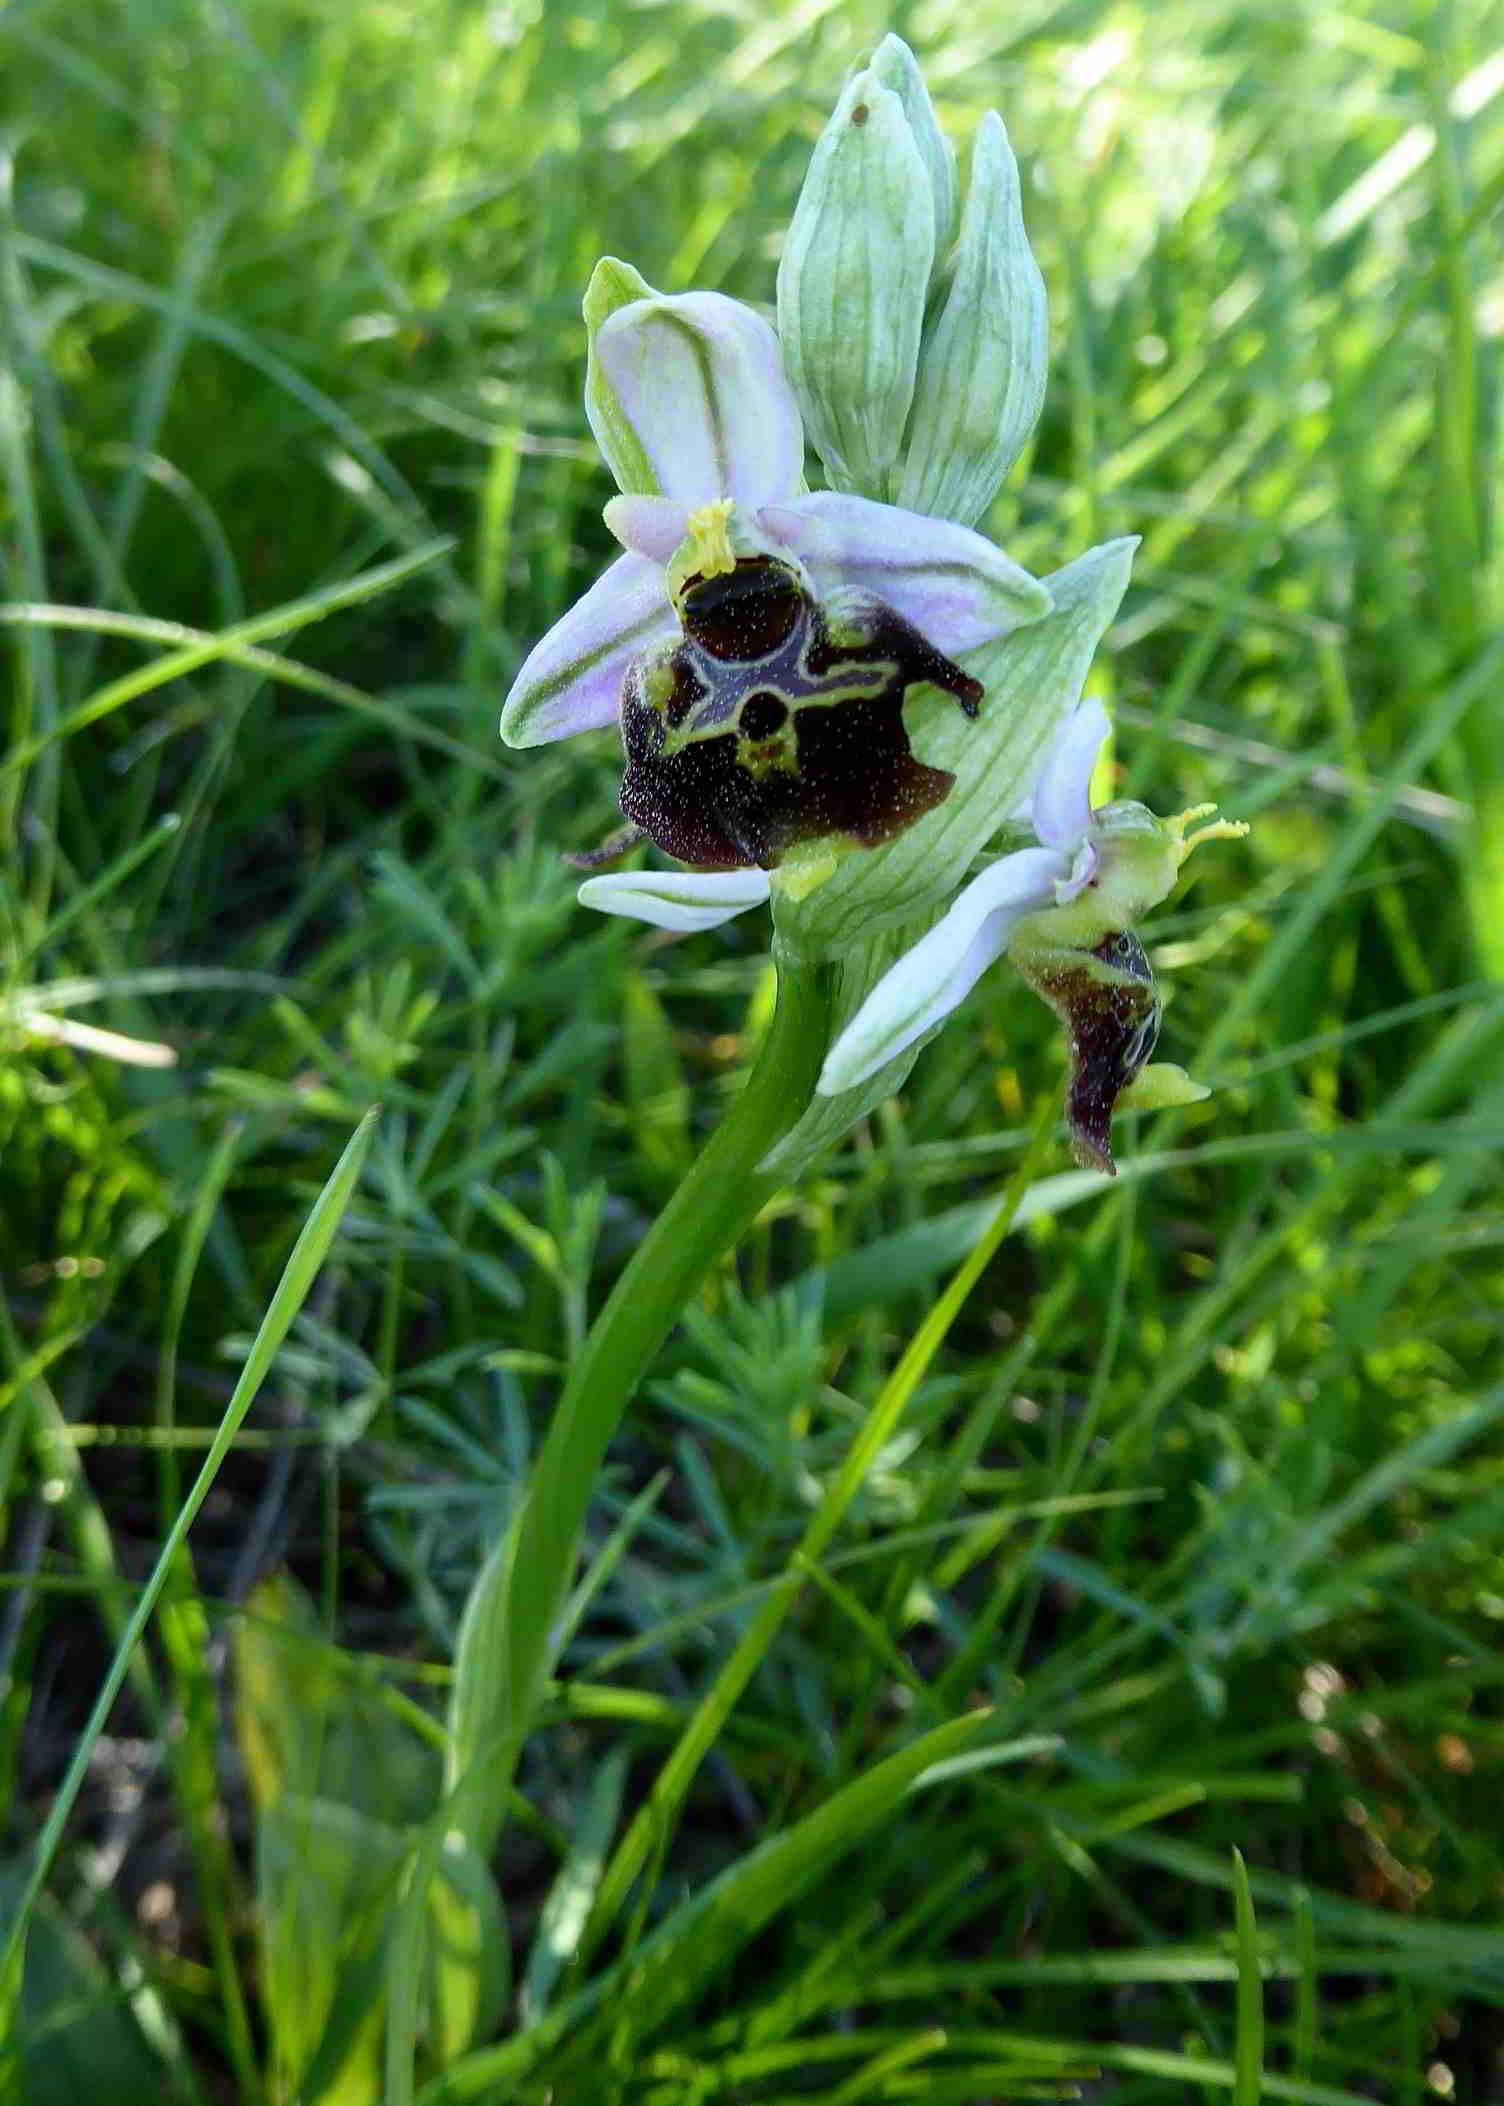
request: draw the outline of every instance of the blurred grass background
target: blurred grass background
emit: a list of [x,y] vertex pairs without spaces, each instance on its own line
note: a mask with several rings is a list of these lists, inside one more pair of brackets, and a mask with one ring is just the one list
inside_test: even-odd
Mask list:
[[[1143,532],[1134,585],[1095,680],[1119,714],[1119,790],[1171,810],[1206,797],[1255,822],[1146,932],[1171,1003],[1164,1046],[1217,1091],[1203,1116],[1123,1125],[1116,1187],[1048,1162],[607,1938],[579,1937],[601,1862],[796,1547],[902,1349],[982,1230],[1061,1074],[1052,1020],[996,978],[922,1059],[909,1089],[767,1219],[662,1360],[597,1498],[594,1582],[497,1871],[520,1992],[486,2023],[534,2045],[525,2068],[435,2097],[648,2101],[1489,2100],[1504,2098],[1501,1255],[1504,1232],[1504,727],[1497,518],[1504,16],[1495,4],[854,5],[852,0],[316,7],[293,0],[14,0],[0,24],[0,524],[9,733],[0,775],[0,1486],[0,1798],[19,1869],[311,1205],[363,1112],[385,1107],[328,1259],[217,1482],[89,1770],[34,1933],[19,2038],[26,2100],[384,2097],[297,1979],[330,1927],[282,1920],[268,1808],[298,1774],[393,1825],[416,1791],[465,1596],[590,1311],[731,1092],[768,1006],[765,930],[749,921],[684,942],[580,913],[562,856],[612,823],[612,739],[508,755],[494,717],[518,659],[602,563],[607,485],[584,430],[579,295],[597,254],[763,302],[810,146],[847,65],[891,26],[915,45],[953,136],[1000,106],[1026,170],[1028,219],[1051,295],[1056,362],[1043,425],[989,528],[1039,572],[1116,532]],[[985,1699],[997,1731],[740,1941],[670,2006],[624,1976],[556,2040],[542,2023],[708,1882],[930,1727]]]

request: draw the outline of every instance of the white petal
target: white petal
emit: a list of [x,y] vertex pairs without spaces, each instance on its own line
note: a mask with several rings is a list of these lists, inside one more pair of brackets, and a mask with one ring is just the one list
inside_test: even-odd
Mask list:
[[603,510],[605,524],[616,540],[625,548],[661,566],[666,564],[687,536],[690,507],[674,499],[639,495],[620,495],[607,502]]
[[1066,871],[1061,855],[1050,849],[1023,849],[996,862],[963,889],[945,915],[884,975],[828,1054],[816,1089],[830,1096],[858,1085],[953,1010],[1005,947],[1015,921],[1052,901],[1054,884]]
[[654,644],[679,637],[680,627],[666,596],[661,568],[636,553],[620,556],[537,644],[520,670],[502,708],[501,737],[514,748],[536,745],[616,722],[623,679],[630,659]]
[[1036,784],[1032,802],[1033,825],[1039,840],[1047,845],[1071,854],[1087,832],[1091,817],[1090,780],[1102,746],[1110,733],[1110,720],[1100,700],[1093,696],[1085,698],[1067,719],[1049,753]]
[[751,507],[793,494],[799,487],[803,461],[803,433],[796,401],[785,377],[775,331],[754,309],[716,293],[698,292],[635,302],[614,312],[601,326],[594,344],[601,368],[656,477],[660,494],[695,506],[727,495]]
[[582,904],[606,913],[635,918],[669,930],[696,931],[713,927],[769,899],[769,874],[760,870],[741,870],[729,872],[651,871],[613,873],[584,880],[577,895]]
[[1049,614],[1053,603],[1048,589],[982,536],[965,527],[850,494],[819,492],[786,503],[764,505],[758,523],[803,559],[822,593],[847,583],[874,593],[915,625],[934,646],[951,657]]

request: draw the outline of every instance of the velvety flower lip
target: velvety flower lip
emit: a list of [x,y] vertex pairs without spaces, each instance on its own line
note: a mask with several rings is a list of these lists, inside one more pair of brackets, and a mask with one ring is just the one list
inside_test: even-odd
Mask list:
[[824,849],[876,848],[893,840],[950,795],[956,775],[924,764],[912,751],[902,713],[910,689],[927,687],[950,696],[964,716],[976,718],[983,687],[885,602],[848,588],[821,602],[794,565],[761,551],[736,556],[719,542],[720,508],[713,505],[686,558],[676,557],[667,575],[685,635],[678,647],[632,661],[624,684],[621,721],[626,767],[619,798],[621,811],[671,857],[696,869],[778,868]]
[[[626,551],[541,640],[523,664],[502,709],[501,735],[512,746],[535,745],[612,723],[628,667],[646,651],[677,639],[679,626],[670,590],[669,566],[700,509],[730,499],[737,518],[762,545],[800,565],[818,598],[852,587],[880,597],[949,658],[1049,613],[1049,590],[972,529],[849,494],[802,491],[803,438],[797,405],[783,373],[775,333],[756,311],[718,294],[691,293],[632,301],[609,316],[596,334],[596,356],[619,416],[657,488],[626,490],[606,507],[605,520]],[[631,472],[606,418],[592,408],[591,423],[619,482]]]

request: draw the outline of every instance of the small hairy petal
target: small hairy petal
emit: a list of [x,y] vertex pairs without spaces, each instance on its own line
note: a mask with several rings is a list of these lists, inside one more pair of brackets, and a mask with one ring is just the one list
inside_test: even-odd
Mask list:
[[612,499],[604,506],[603,517],[607,528],[623,547],[661,566],[667,564],[686,537],[691,508],[683,502],[665,497],[622,495]]
[[598,331],[595,347],[603,375],[655,475],[661,495],[695,506],[728,496],[751,507],[795,493],[803,464],[803,432],[797,405],[785,377],[775,332],[753,309],[717,293],[697,292],[634,302],[610,315]]
[[770,894],[767,874],[759,869],[715,873],[642,871],[591,877],[579,887],[578,898],[582,904],[610,914],[633,918],[673,931],[690,932],[711,928],[765,902]]
[[851,584],[877,596],[920,629],[938,649],[949,655],[992,641],[1051,612],[1050,591],[985,538],[966,528],[850,494],[823,491],[760,509],[757,523],[804,562],[820,592]]
[[622,686],[629,663],[639,653],[678,635],[678,624],[665,594],[661,569],[640,555],[629,553],[618,558],[537,644],[522,666],[502,709],[500,736],[513,747],[532,746],[612,724],[617,720]]
[[816,1088],[829,1096],[856,1086],[942,1020],[963,1000],[989,965],[1004,951],[1014,922],[1052,898],[1054,883],[1065,874],[1065,862],[1055,850],[1023,849],[996,862],[962,890],[947,913],[885,974],[837,1041],[826,1060]]

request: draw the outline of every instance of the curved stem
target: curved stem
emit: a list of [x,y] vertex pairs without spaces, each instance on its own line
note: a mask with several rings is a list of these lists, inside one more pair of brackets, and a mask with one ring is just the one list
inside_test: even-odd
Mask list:
[[583,1524],[605,1452],[646,1370],[698,1287],[782,1181],[758,1170],[763,1158],[803,1114],[829,1041],[832,967],[781,962],[776,1011],[742,1095],[717,1129],[626,1267],[589,1333],[557,1406],[518,1512],[471,1593],[460,1636],[452,1717],[451,1780],[463,1805],[450,1804],[477,1849],[489,1850],[502,1823],[513,1765],[555,1660],[560,1616],[575,1569]]

